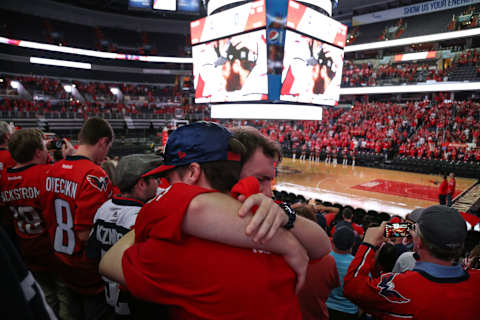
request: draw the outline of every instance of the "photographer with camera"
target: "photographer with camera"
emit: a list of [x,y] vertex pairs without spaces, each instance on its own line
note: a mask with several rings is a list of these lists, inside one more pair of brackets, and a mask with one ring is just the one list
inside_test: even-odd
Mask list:
[[[374,265],[375,251],[384,240],[385,222],[380,226],[369,228],[344,279],[344,295],[364,310],[383,319],[471,319],[478,318],[477,312],[478,298],[480,294],[480,270],[464,270],[461,265],[456,264],[463,252],[464,244],[467,234],[466,222],[456,209],[439,205],[434,205],[423,210],[414,228],[410,232],[413,238],[414,250],[418,255],[418,260],[413,270],[402,273],[385,273],[376,278],[370,278],[369,275]],[[448,306],[448,308],[442,308],[438,306]]]
[[56,138],[48,142],[47,147],[49,153],[53,159],[54,162],[56,162],[64,159],[67,155],[71,155],[73,154],[75,150],[73,146],[68,139],[64,138],[58,139],[60,138]]

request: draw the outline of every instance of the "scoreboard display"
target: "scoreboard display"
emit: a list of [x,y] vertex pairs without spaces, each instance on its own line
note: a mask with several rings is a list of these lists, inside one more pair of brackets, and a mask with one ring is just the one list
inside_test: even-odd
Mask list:
[[128,0],[128,6],[130,10],[153,11],[164,12],[169,13],[190,14],[194,14],[198,15],[200,12],[201,0]]

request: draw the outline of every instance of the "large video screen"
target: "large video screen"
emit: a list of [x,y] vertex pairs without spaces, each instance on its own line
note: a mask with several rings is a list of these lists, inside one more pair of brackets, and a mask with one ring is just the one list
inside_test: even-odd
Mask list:
[[280,100],[304,103],[309,103],[323,105],[336,105],[339,99],[339,95],[344,54],[342,49],[336,47],[310,37],[304,36],[293,31],[287,30],[286,34],[282,78],[282,84],[280,96]]
[[152,6],[152,0],[129,0],[128,5],[129,5],[129,9],[138,9],[151,10]]
[[239,34],[245,32],[262,28],[266,26],[266,13],[265,0],[258,0],[208,16],[191,22],[191,44],[194,45],[205,42],[230,36],[234,34]]
[[154,0],[153,5],[153,9],[156,10],[177,11],[176,10],[176,0]]
[[[305,6],[295,1],[291,0],[289,2],[286,27],[297,31],[315,38],[337,46],[341,48],[345,48],[348,28],[347,26],[313,9]],[[321,2],[308,0],[303,2],[314,4],[321,7]]]
[[195,94],[195,103],[220,102],[263,100],[268,100],[267,56],[266,51],[266,30],[262,29],[244,34],[212,41],[192,47]]
[[178,11],[187,12],[198,13],[200,9],[200,0],[178,0],[178,2],[177,7]]

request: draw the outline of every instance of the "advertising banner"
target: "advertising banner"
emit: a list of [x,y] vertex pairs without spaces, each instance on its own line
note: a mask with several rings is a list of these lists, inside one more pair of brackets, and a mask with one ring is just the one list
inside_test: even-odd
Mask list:
[[352,25],[356,26],[401,18],[406,17],[424,14],[466,6],[478,3],[480,3],[480,0],[433,0],[435,1],[430,1],[392,9],[385,10],[367,14],[352,17]]

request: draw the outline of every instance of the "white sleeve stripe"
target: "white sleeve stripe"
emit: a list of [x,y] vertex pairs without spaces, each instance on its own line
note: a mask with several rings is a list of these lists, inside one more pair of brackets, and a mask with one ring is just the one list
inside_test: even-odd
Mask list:
[[354,274],[354,278],[357,277],[360,270],[363,266],[366,260],[366,258],[369,253],[371,249],[370,246],[365,252],[362,258],[362,260],[360,264],[357,268]]

